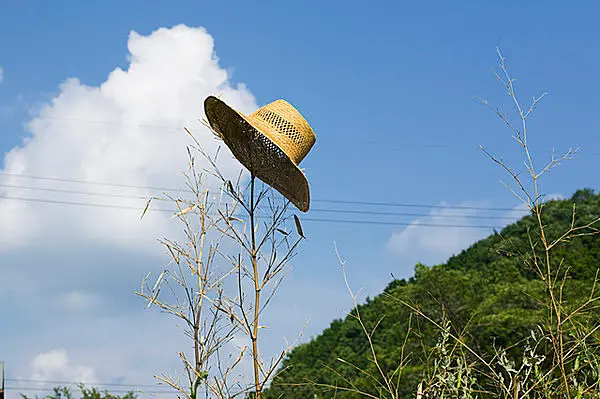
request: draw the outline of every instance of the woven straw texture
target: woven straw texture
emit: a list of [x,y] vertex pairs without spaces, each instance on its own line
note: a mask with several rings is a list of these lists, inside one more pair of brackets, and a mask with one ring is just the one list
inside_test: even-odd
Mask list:
[[310,193],[307,179],[298,166],[315,143],[316,137],[310,125],[292,105],[283,100],[277,100],[260,108],[250,115],[243,115],[215,97],[211,96],[205,100],[205,112],[212,129],[220,136],[238,160],[255,176],[278,191],[299,209],[304,212],[308,211],[310,204]]

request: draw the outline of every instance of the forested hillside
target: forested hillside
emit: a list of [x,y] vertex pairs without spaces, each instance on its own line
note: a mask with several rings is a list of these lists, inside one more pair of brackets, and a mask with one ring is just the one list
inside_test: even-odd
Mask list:
[[[507,348],[509,354],[518,357],[523,351],[523,339],[531,334],[547,313],[545,286],[532,269],[525,264],[531,253],[530,244],[537,239],[536,221],[532,215],[525,218],[482,240],[440,265],[428,266],[417,264],[412,279],[392,281],[382,294],[359,306],[360,315],[369,331],[379,322],[373,337],[373,344],[379,364],[385,373],[392,373],[404,358],[406,363],[398,375],[401,397],[414,397],[417,387],[434,365],[434,349],[440,338],[440,329],[409,308],[406,303],[412,304],[433,320],[441,324],[445,314],[450,322],[450,330],[485,359],[492,359],[500,348]],[[377,392],[377,367],[372,358],[369,343],[358,321],[349,316],[342,320],[334,320],[328,328],[308,343],[298,346],[289,354],[267,393],[268,398],[301,398],[334,397],[326,386],[338,386],[335,397],[344,398],[361,397],[353,391]],[[600,262],[600,235],[588,235],[574,238],[555,247],[554,257],[560,270],[570,270],[564,286],[564,306],[574,305],[588,297]],[[561,234],[570,227],[574,204],[579,225],[588,222],[600,214],[600,196],[588,189],[578,191],[568,200],[550,201],[542,208],[546,234],[551,237]],[[600,312],[591,312],[581,315],[581,323],[599,323]],[[591,337],[598,343],[597,330]]]

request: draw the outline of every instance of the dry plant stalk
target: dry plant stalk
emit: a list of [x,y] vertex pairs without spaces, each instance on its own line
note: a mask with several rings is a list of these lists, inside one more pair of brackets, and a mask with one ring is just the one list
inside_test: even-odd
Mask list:
[[[548,317],[544,322],[553,353],[552,365],[544,377],[549,377],[555,370],[559,370],[561,381],[560,387],[566,397],[572,397],[573,371],[567,367],[575,361],[577,353],[587,338],[600,329],[599,325],[586,332],[585,339],[572,342],[565,342],[565,338],[570,329],[578,330],[580,327],[573,320],[575,316],[592,307],[600,298],[596,291],[598,280],[598,270],[588,299],[574,310],[569,313],[565,304],[564,289],[569,273],[568,267],[563,266],[563,259],[555,259],[551,250],[559,244],[576,237],[599,234],[600,217],[586,223],[577,223],[575,203],[573,206],[569,228],[551,239],[543,220],[544,201],[539,189],[540,178],[552,169],[560,165],[563,161],[571,159],[577,150],[570,149],[558,157],[552,154],[551,160],[541,167],[537,167],[528,142],[528,127],[527,120],[539,102],[547,93],[534,97],[529,107],[523,108],[517,97],[514,84],[515,80],[508,71],[504,57],[498,49],[499,71],[496,75],[511,99],[518,115],[518,124],[513,123],[508,116],[482,99],[483,104],[491,108],[510,130],[514,139],[524,154],[524,163],[529,181],[523,180],[517,170],[509,165],[480,146],[483,152],[495,163],[508,173],[514,186],[503,183],[530,211],[537,223],[535,232],[528,231],[529,245],[529,254],[522,254],[525,265],[533,270],[544,284],[547,293]],[[523,397],[531,393],[544,379],[540,378],[535,384],[519,395]],[[506,387],[506,391],[514,396],[515,390]],[[587,389],[598,389],[597,383]]]
[[360,388],[344,375],[333,367],[325,366],[345,383],[345,386],[336,385],[313,382],[306,384],[296,384],[299,385],[310,385],[326,389],[334,392],[334,398],[336,392],[348,392],[357,394],[363,397],[375,399],[383,398],[400,399],[400,384],[402,377],[403,371],[410,359],[410,354],[405,351],[408,339],[412,332],[412,327],[410,321],[406,335],[401,348],[401,355],[397,366],[390,373],[386,371],[379,361],[373,338],[383,318],[379,319],[371,329],[366,326],[360,312],[357,295],[352,289],[348,280],[345,270],[346,261],[342,259],[336,244],[334,242],[334,248],[341,270],[346,288],[352,300],[353,304],[352,310],[348,314],[349,317],[356,320],[360,326],[362,332],[367,339],[369,351],[368,355],[370,361],[374,364],[377,371],[376,373],[372,373],[342,358],[336,358],[339,362],[347,365],[358,372],[372,382],[377,388],[377,393],[368,392]]
[[[208,155],[187,128],[195,144],[188,148],[189,170],[186,176],[191,196],[184,198],[162,197],[151,200],[164,200],[175,204],[178,208],[174,215],[184,227],[184,242],[166,239],[161,241],[171,257],[169,265],[157,278],[152,287],[148,283],[149,274],[137,293],[148,302],[148,307],[155,306],[183,321],[186,336],[193,342],[193,360],[183,352],[179,353],[187,376],[187,385],[183,385],[178,379],[164,375],[155,376],[189,399],[196,399],[200,388],[204,390],[206,397],[229,398],[245,395],[260,398],[263,389],[293,344],[287,346],[267,364],[261,357],[259,348],[262,313],[274,295],[298,247],[304,238],[298,219],[294,214],[295,232],[286,230],[290,218],[288,210],[289,202],[283,203],[275,199],[273,190],[265,185],[257,184],[255,176],[250,176],[250,182],[244,186],[241,173],[233,182],[221,173],[217,164],[219,151],[213,156]],[[253,383],[247,383],[237,370],[242,361],[247,355],[247,348],[243,347],[225,363],[223,357],[224,345],[241,335],[249,339],[253,370]],[[200,154],[209,167],[198,174],[193,152]],[[208,179],[217,182],[218,190],[210,192]]]
[[[587,330],[575,321],[576,316],[597,306],[600,296],[597,292],[598,270],[592,285],[589,297],[569,312],[563,293],[570,272],[561,259],[554,259],[553,250],[557,245],[576,237],[599,234],[600,217],[586,223],[578,223],[574,204],[569,227],[564,231],[551,238],[543,219],[544,201],[539,189],[539,179],[549,171],[572,157],[578,151],[571,149],[557,157],[552,154],[551,160],[538,169],[529,145],[527,120],[546,93],[534,98],[528,108],[523,108],[517,97],[514,84],[515,80],[508,71],[504,58],[498,49],[499,71],[496,75],[511,99],[518,115],[518,124],[514,124],[508,116],[484,100],[483,104],[491,108],[510,130],[513,138],[523,152],[528,181],[521,177],[520,173],[501,159],[480,146],[481,150],[509,175],[513,184],[503,183],[518,200],[526,205],[536,221],[535,231],[528,230],[528,253],[523,253],[516,248],[525,266],[534,271],[546,289],[548,314],[536,331],[531,331],[531,337],[520,343],[524,345],[522,363],[518,364],[507,358],[505,350],[499,350],[493,359],[485,360],[456,335],[445,333],[470,353],[484,369],[476,371],[495,382],[499,391],[495,396],[507,398],[540,398],[550,396],[583,398],[598,391],[600,379],[585,386],[577,381],[577,375],[581,370],[579,359],[588,349],[587,340],[600,329],[599,324]],[[406,306],[444,332],[445,326],[433,320],[414,304],[400,301]],[[546,355],[539,353],[541,345],[545,341],[551,342],[551,363],[544,371],[541,367]],[[573,331],[578,337],[569,341],[564,340]],[[423,396],[423,384],[418,387],[418,395]],[[557,371],[559,375],[558,382],[553,376]],[[600,365],[600,358],[595,360]]]
[[[600,397],[600,357],[588,343],[589,337],[598,336],[600,325],[586,327],[576,321],[578,315],[599,308],[600,296],[597,291],[600,269],[596,273],[588,298],[569,310],[564,295],[564,289],[570,270],[553,253],[556,246],[576,237],[600,234],[600,218],[579,224],[574,204],[568,228],[552,237],[543,221],[544,200],[539,188],[539,180],[546,173],[572,157],[577,151],[571,149],[556,158],[553,153],[550,161],[538,169],[529,146],[527,120],[546,93],[534,99],[526,109],[521,106],[515,91],[514,80],[509,73],[503,56],[498,49],[500,72],[496,76],[504,86],[516,109],[519,121],[517,126],[504,114],[482,99],[482,103],[491,108],[510,130],[524,155],[528,181],[521,178],[519,172],[481,146],[480,148],[489,158],[507,172],[512,180],[513,186],[503,183],[529,210],[535,219],[537,228],[528,231],[529,250],[525,254],[515,248],[521,254],[524,265],[534,270],[546,289],[548,314],[531,336],[515,345],[523,345],[523,355],[520,364],[508,358],[505,349],[500,349],[492,359],[487,359],[469,346],[462,337],[463,333],[453,333],[449,320],[437,321],[424,312],[417,304],[388,295],[437,328],[441,334],[441,340],[436,347],[442,357],[434,359],[437,366],[428,380],[422,381],[416,388],[416,398],[459,397],[479,397],[483,395],[506,398],[541,398],[554,397],[577,398]],[[390,379],[379,365],[372,338],[378,323],[373,330],[368,330],[361,318],[355,296],[349,286],[344,270],[344,263],[338,254],[347,287],[353,299],[355,312],[349,315],[357,319],[369,344],[371,361],[375,364],[380,376],[371,375],[354,365],[349,365],[379,384],[379,391],[375,393],[362,391],[340,373],[336,374],[349,386],[345,387],[317,384],[335,391],[350,391],[363,397],[376,398],[388,397],[398,398],[399,377],[406,362],[403,354],[397,373],[397,380]],[[477,385],[476,374],[495,383],[496,392],[490,392]],[[540,353],[545,342],[550,342],[550,365],[543,364],[548,358],[545,353]],[[586,366],[592,378],[583,382],[580,376]],[[455,376],[448,374],[449,366],[454,361]],[[454,342],[449,352],[446,348],[449,340]],[[456,385],[456,376],[463,379]],[[466,355],[475,360],[470,362]]]
[[[514,124],[508,116],[484,100],[480,101],[492,109],[508,128],[524,155],[524,163],[529,181],[524,180],[517,170],[481,146],[481,150],[510,176],[513,185],[502,182],[516,198],[526,205],[536,221],[535,231],[528,230],[529,251],[525,254],[516,248],[525,266],[533,270],[546,288],[548,315],[536,331],[531,331],[531,337],[520,343],[524,346],[522,363],[517,364],[506,356],[506,350],[499,350],[493,359],[486,360],[470,347],[458,336],[452,334],[444,323],[438,323],[422,311],[416,304],[401,300],[404,305],[439,329],[442,333],[451,338],[477,360],[481,369],[473,370],[494,382],[500,391],[492,394],[504,398],[531,398],[562,397],[570,398],[597,397],[600,381],[600,358],[590,354],[587,340],[600,330],[600,324],[587,329],[575,321],[576,316],[597,307],[600,297],[597,292],[599,270],[597,269],[589,297],[569,312],[563,294],[569,271],[561,259],[554,259],[553,250],[557,245],[576,237],[599,234],[600,217],[586,223],[578,223],[574,204],[569,227],[552,239],[543,220],[544,201],[539,189],[540,177],[566,160],[571,159],[577,150],[570,149],[559,157],[554,156],[541,168],[537,167],[529,145],[527,120],[546,93],[534,98],[527,108],[522,107],[517,97],[514,84],[515,80],[508,71],[504,58],[498,49],[500,72],[495,75],[503,85],[512,101],[518,116],[518,125]],[[579,383],[577,374],[581,372],[580,359],[584,357],[593,358],[587,365],[597,369],[598,378],[587,385]],[[542,363],[547,357],[539,352],[544,341],[551,342],[551,363],[546,369],[542,369]],[[420,383],[417,389],[417,397],[426,397],[427,383]],[[569,341],[564,340],[569,332],[577,336]],[[557,371],[559,375],[558,381],[553,376]]]

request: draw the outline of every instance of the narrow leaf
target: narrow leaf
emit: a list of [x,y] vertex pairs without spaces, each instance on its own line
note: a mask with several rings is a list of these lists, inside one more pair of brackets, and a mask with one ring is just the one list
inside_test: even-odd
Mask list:
[[305,238],[300,221],[298,217],[294,214],[294,219],[297,231],[299,235],[303,238]]
[[177,213],[173,215],[173,219],[174,218],[185,215],[193,210],[199,205],[196,204],[194,204],[190,206]]
[[153,291],[155,291],[158,287],[164,276],[167,270],[163,270],[163,271],[160,275],[156,281],[156,282],[152,290]]
[[144,217],[149,208],[151,202],[153,198],[151,196],[146,203],[145,207],[140,218],[141,220]]
[[147,306],[147,308],[150,308],[154,303],[158,297],[159,294],[161,290],[160,286],[157,291],[154,294]]

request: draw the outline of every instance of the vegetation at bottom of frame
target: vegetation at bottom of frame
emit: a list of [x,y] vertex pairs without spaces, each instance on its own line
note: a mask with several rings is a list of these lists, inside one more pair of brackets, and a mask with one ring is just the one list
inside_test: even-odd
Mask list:
[[[547,290],[534,269],[526,264],[532,253],[531,243],[539,238],[539,225],[534,215],[528,215],[450,258],[446,263],[432,266],[416,264],[414,276],[407,280],[393,280],[382,293],[358,306],[359,314],[369,332],[377,325],[372,340],[379,366],[384,373],[390,376],[404,358],[401,374],[393,375],[399,389],[396,397],[414,397],[419,385],[435,367],[435,350],[439,348],[441,330],[430,322],[440,322],[446,317],[450,322],[450,332],[464,341],[481,359],[464,350],[458,350],[475,369],[481,360],[493,359],[500,348],[506,348],[507,357],[522,358],[526,339],[548,317]],[[264,398],[314,398],[327,397],[348,398],[363,397],[355,391],[374,392],[376,397],[389,397],[379,393],[386,390],[377,382],[380,372],[372,357],[369,343],[356,317],[335,320],[318,336],[292,350],[285,359],[270,387],[264,394]],[[600,235],[590,235],[571,239],[553,248],[554,267],[569,273],[564,286],[563,303],[564,307],[575,306],[588,298],[600,264]],[[555,237],[570,227],[574,203],[578,225],[587,223],[600,216],[600,195],[589,189],[576,191],[570,200],[549,200],[543,207],[542,218],[547,236]],[[596,310],[578,314],[578,324],[592,328],[600,323],[600,311]],[[600,336],[597,330],[588,338],[597,357]],[[429,322],[406,306],[408,302],[430,317]],[[478,373],[478,385],[485,388],[485,377]],[[331,387],[338,387],[333,394]]]
[[[96,387],[88,388],[80,384],[79,389],[80,393],[77,397],[68,386],[60,386],[53,388],[53,393],[42,397],[35,396],[36,399],[71,399],[78,397],[81,399],[136,399],[137,395],[133,391],[125,393],[123,396],[116,395],[106,391],[99,391]],[[31,397],[25,394],[21,394],[22,399],[31,399]]]

